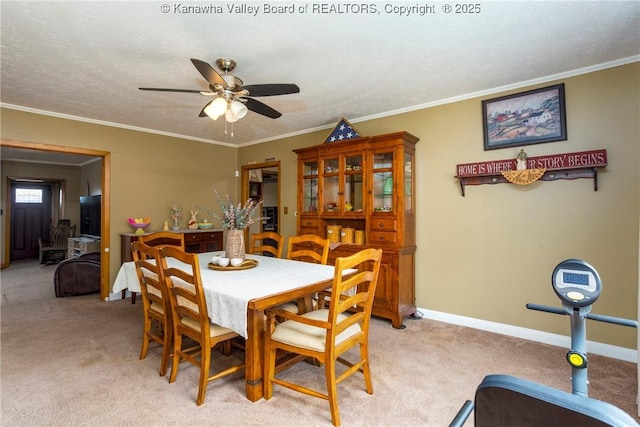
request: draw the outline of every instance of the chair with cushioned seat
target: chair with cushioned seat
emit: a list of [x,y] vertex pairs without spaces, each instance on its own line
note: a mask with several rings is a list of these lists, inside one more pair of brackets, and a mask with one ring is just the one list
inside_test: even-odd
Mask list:
[[149,343],[153,341],[162,346],[162,355],[159,373],[160,377],[166,375],[172,348],[172,335],[171,310],[167,290],[163,278],[163,273],[156,261],[158,249],[139,241],[131,242],[132,255],[138,279],[140,286],[143,304],[143,339],[140,354],[140,360],[145,359],[148,351]]
[[[340,424],[337,394],[337,384],[356,372],[363,373],[366,392],[372,395],[373,391],[369,362],[368,337],[371,311],[380,269],[382,250],[369,248],[346,257],[337,257],[335,271],[328,308],[322,308],[300,315],[283,310],[272,309],[267,311],[268,322],[265,337],[265,364],[264,368],[265,386],[264,399],[271,399],[273,395],[273,383],[277,384],[298,392],[329,401],[332,421],[335,426]],[[297,360],[312,357],[324,366],[326,381],[326,394],[306,386],[281,379],[275,377],[276,367],[276,354],[280,350],[298,355]],[[343,358],[344,354],[355,346],[359,347],[359,360],[354,363]],[[349,367],[336,378],[336,361]],[[278,367],[278,373],[292,365],[289,360],[286,365]],[[355,273],[342,275],[348,269],[358,269]],[[311,364],[304,364],[310,369],[319,369]],[[277,318],[285,319],[282,323],[277,323]]]
[[[173,356],[172,369],[169,382],[173,384],[177,375],[179,364],[183,359],[200,368],[200,375],[196,403],[199,407],[204,403],[207,383],[244,369],[244,357],[241,364],[234,364],[211,375],[212,352],[215,347],[222,343],[224,355],[229,356],[231,352],[231,340],[240,336],[236,332],[213,323],[209,319],[208,311],[203,291],[198,258],[196,254],[187,253],[173,246],[165,246],[158,251],[158,261],[163,271],[166,286],[169,291],[173,328]],[[196,347],[182,348],[183,337],[187,337],[197,343]],[[167,267],[170,260],[180,261],[181,268]]]

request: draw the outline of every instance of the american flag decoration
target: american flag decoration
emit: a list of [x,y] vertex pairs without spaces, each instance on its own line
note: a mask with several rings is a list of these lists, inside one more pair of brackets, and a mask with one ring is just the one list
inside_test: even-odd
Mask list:
[[358,138],[361,136],[357,131],[346,119],[342,118],[326,140],[325,139],[325,143],[338,142],[351,139]]

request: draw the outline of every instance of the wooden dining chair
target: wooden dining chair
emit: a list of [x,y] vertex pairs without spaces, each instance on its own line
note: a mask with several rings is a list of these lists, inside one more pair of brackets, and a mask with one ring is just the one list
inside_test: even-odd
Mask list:
[[287,248],[287,259],[297,260],[322,264],[327,264],[330,245],[329,239],[323,238],[317,235],[309,234],[294,236],[289,237]]
[[[297,235],[289,237],[287,247],[287,259],[316,263],[326,265],[328,260],[330,245],[330,240],[313,234]],[[286,310],[295,313],[299,313],[301,304],[304,304],[304,299],[297,302],[288,302],[280,305],[276,308]]]
[[131,244],[133,260],[140,286],[143,304],[143,337],[140,360],[145,359],[148,351],[149,343],[153,341],[162,345],[162,358],[159,372],[160,376],[166,375],[171,352],[172,338],[172,327],[171,312],[167,289],[163,279],[163,274],[157,263],[157,248],[149,246],[142,242],[136,241]]
[[[368,351],[368,339],[370,316],[381,263],[382,250],[369,248],[346,257],[337,257],[335,265],[335,273],[330,294],[320,293],[322,308],[300,315],[283,310],[272,309],[267,311],[268,326],[265,336],[265,363],[264,367],[265,385],[264,395],[267,400],[272,398],[274,383],[298,392],[329,401],[332,421],[337,427],[340,423],[336,385],[355,372],[362,372],[367,393],[373,394]],[[303,385],[275,378],[276,366],[276,353],[279,349],[298,355],[299,360],[310,357],[324,365],[326,381],[326,394]],[[359,360],[354,363],[343,358],[343,354],[355,346],[359,346]],[[349,367],[342,373],[336,377],[336,361]],[[343,276],[344,270],[356,268],[358,272]],[[279,372],[291,366],[291,362],[278,368]],[[318,369],[314,364],[304,364],[310,369]],[[331,296],[325,305],[324,295]],[[282,322],[277,322],[276,317],[286,319]]]
[[[200,376],[196,403],[199,407],[204,403],[207,383],[236,372],[244,368],[244,363],[232,365],[210,376],[213,349],[221,343],[226,356],[231,355],[231,340],[239,336],[236,332],[213,323],[209,319],[207,307],[203,291],[198,258],[196,254],[187,253],[174,246],[163,246],[158,253],[158,261],[161,266],[169,295],[171,307],[173,330],[173,361],[169,382],[173,384],[177,375],[179,364],[183,359],[200,368]],[[196,342],[196,346],[182,349],[183,337],[187,337]],[[168,259],[174,259],[182,263],[182,268],[168,267]]]
[[[138,241],[145,243],[149,246],[160,247],[168,245],[179,247],[184,251],[185,247],[184,240],[184,234],[180,233],[175,233],[163,231],[138,236]],[[131,299],[133,305],[136,301],[136,293],[132,291],[131,294]],[[123,290],[123,299],[127,290]]]
[[[278,258],[282,258],[284,239],[281,235],[275,232],[268,231],[260,233],[255,233],[250,236],[250,244],[247,251],[251,254],[257,254],[262,255],[266,252],[269,253]],[[275,243],[274,247],[271,243],[271,242]]]

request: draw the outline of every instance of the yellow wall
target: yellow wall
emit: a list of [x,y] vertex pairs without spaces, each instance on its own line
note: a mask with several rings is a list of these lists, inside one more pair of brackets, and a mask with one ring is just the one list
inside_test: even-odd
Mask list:
[[[603,294],[593,307],[596,313],[629,318],[637,317],[640,202],[639,146],[640,136],[640,63],[632,64],[512,91],[516,92],[565,82],[568,140],[524,147],[530,156],[607,148],[609,165],[599,173],[599,191],[594,192],[592,180],[541,182],[524,188],[507,184],[467,187],[467,197],[461,197],[455,174],[455,164],[514,158],[519,148],[483,151],[481,98],[462,101],[380,119],[353,124],[362,135],[374,135],[405,130],[419,137],[416,162],[417,202],[416,303],[422,308],[566,335],[570,324],[553,315],[525,310],[526,302],[560,306],[550,286],[550,274],[559,261],[576,256],[594,264],[603,279]],[[186,205],[203,202],[214,208],[212,189],[237,194],[239,183],[232,173],[241,165],[274,157],[281,161],[282,185],[281,203],[290,213],[281,217],[283,235],[295,234],[296,178],[296,159],[292,149],[321,143],[331,129],[242,148],[238,150],[171,138],[45,117],[9,110],[2,110],[2,138],[102,149],[112,152],[112,271],[119,265],[118,232],[129,231],[125,221],[128,216],[152,215],[158,228],[170,200],[178,199]],[[633,329],[590,321],[587,334],[590,340],[636,349],[636,335]],[[499,92],[485,98],[508,94]]]
[[[581,258],[593,264],[603,279],[603,294],[594,306],[594,312],[633,319],[637,316],[638,285],[639,169],[639,88],[640,64],[633,64],[516,90],[511,93],[565,82],[568,140],[524,147],[530,156],[535,156],[607,148],[609,165],[599,173],[599,191],[593,192],[593,180],[542,182],[523,187],[506,184],[467,187],[466,197],[462,197],[455,177],[455,164],[514,158],[521,147],[487,151],[483,149],[481,97],[386,118],[353,124],[362,135],[375,135],[405,130],[419,137],[416,162],[417,192],[417,222],[416,283],[417,305],[422,308],[567,335],[570,321],[559,321],[557,316],[526,310],[526,302],[557,306],[561,304],[551,289],[550,277],[554,267],[566,258]],[[322,143],[331,130],[327,130],[240,149],[240,163],[274,156],[282,162],[283,206],[295,206],[296,155],[290,149]],[[632,328],[590,322],[588,326],[589,339],[636,349],[636,334]],[[295,217],[282,216],[283,234],[295,234]],[[504,92],[485,97],[490,98],[510,93]]]
[[[237,179],[235,175],[237,160],[237,149],[176,138],[45,116],[6,109],[2,109],[1,124],[1,136],[6,139],[74,147],[104,150],[111,152],[111,282],[115,279],[120,263],[120,233],[133,231],[126,221],[130,217],[152,217],[151,230],[160,230],[164,220],[169,220],[169,203],[177,201],[185,208],[186,218],[182,218],[181,225],[184,229],[189,218],[189,211],[193,206],[198,205],[217,212],[218,205],[213,192],[214,188],[222,194],[235,193]],[[86,194],[86,177],[84,182],[79,182],[79,196]],[[95,172],[90,172],[90,176],[95,176]],[[4,194],[1,199],[4,204]]]

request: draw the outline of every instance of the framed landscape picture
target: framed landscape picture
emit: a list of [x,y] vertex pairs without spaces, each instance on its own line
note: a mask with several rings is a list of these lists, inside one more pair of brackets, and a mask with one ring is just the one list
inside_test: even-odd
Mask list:
[[564,89],[564,84],[551,86],[520,93],[482,101],[484,140],[484,149],[487,150],[567,140]]

